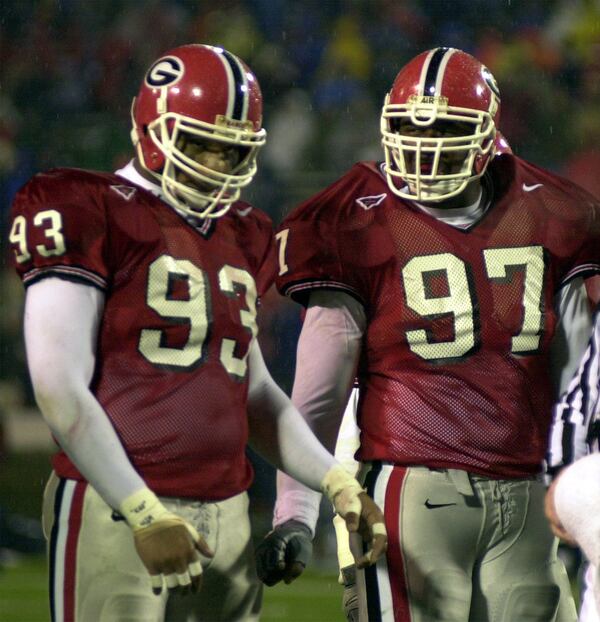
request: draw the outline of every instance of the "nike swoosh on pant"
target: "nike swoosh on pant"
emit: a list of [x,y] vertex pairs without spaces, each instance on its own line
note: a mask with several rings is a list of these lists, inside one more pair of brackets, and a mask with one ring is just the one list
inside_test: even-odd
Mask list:
[[424,504],[426,508],[431,509],[453,506],[457,505],[457,503],[450,503],[436,504],[430,503],[429,499],[427,499]]

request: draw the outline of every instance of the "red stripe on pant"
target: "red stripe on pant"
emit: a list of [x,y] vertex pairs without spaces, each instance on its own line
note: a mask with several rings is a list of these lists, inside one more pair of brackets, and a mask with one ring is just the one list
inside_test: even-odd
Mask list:
[[63,600],[64,604],[64,622],[75,622],[75,601],[77,558],[77,551],[82,519],[84,497],[87,486],[87,482],[77,482],[73,495],[68,520],[68,531],[65,549],[64,570]]
[[387,565],[390,584],[395,622],[410,622],[411,620],[404,562],[402,552],[400,526],[400,513],[402,490],[408,468],[397,466],[393,468],[388,481],[385,494],[385,511],[386,527],[388,535]]

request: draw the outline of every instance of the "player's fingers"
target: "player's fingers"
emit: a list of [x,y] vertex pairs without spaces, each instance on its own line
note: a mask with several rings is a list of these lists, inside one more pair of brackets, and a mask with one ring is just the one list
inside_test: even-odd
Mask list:
[[210,558],[214,557],[214,553],[208,545],[202,536],[198,535],[198,538],[196,539],[194,544],[196,549],[203,555]]
[[359,527],[360,519],[359,514],[354,512],[348,512],[344,517],[348,531],[352,533],[357,531]]
[[361,517],[361,534],[365,540],[370,541],[374,535],[382,535],[387,538],[385,527],[385,520],[383,514],[380,509],[370,497],[364,493],[360,493],[362,506]]
[[188,565],[188,572],[190,577],[191,583],[191,592],[197,593],[200,589],[202,582],[202,575],[203,571],[201,563],[199,560],[195,560]]
[[152,591],[155,595],[159,595],[162,591],[163,585],[163,574],[154,574],[150,576],[151,582]]
[[176,576],[178,585],[182,587],[186,587],[190,585],[191,585],[191,577],[189,571],[187,571],[183,573],[178,573]]
[[384,524],[378,522],[373,525],[371,529],[372,536],[371,549],[371,563],[375,563],[378,559],[384,555],[387,550],[387,542],[388,544],[387,532]]
[[170,573],[164,575],[164,581],[170,592],[187,593],[192,588],[193,590],[193,582],[189,570],[179,573]]
[[304,564],[298,561],[290,563],[284,574],[284,583],[289,584],[294,580],[301,575],[305,568]]
[[286,565],[285,560],[285,555],[286,549],[284,543],[278,543],[277,545],[272,547],[267,553],[266,558],[267,568],[275,570],[284,570]]
[[380,535],[376,535],[371,542],[371,546],[367,552],[362,556],[355,558],[357,568],[363,568],[375,564],[385,553],[387,549],[387,537]]

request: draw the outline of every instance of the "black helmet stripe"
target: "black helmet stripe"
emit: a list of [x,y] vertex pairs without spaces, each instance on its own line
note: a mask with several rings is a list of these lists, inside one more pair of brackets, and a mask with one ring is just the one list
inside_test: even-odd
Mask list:
[[231,117],[237,120],[246,121],[248,112],[248,86],[245,72],[239,60],[234,55],[223,49],[223,56],[230,68],[233,79],[233,105],[231,109]]
[[[451,48],[441,47],[443,48],[437,48],[430,57],[423,84],[423,96],[434,96],[438,94],[437,91],[442,81],[438,81],[438,74],[442,66],[442,62],[446,54],[452,51]],[[445,62],[443,66],[445,69]]]

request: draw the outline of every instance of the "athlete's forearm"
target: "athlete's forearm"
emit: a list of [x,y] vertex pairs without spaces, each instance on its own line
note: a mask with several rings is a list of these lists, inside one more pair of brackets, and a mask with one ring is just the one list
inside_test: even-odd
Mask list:
[[272,379],[265,365],[257,342],[254,342],[249,355],[250,382],[249,386],[248,409],[251,445],[275,466],[314,490],[318,490],[325,475],[335,463],[333,456],[321,445],[290,400]]
[[94,288],[53,278],[48,278],[29,286],[26,297],[24,325],[28,365],[37,403],[55,438],[86,479],[112,508],[118,508],[127,497],[146,486],[132,466],[116,433],[105,412],[89,389],[95,363],[95,343],[103,305],[103,294]]
[[[366,321],[363,307],[353,298],[343,293],[323,292],[312,292],[298,346],[298,351],[292,401],[316,435],[330,451],[334,449],[339,430],[341,417],[346,406],[354,378]],[[319,512],[320,496],[305,488],[302,484],[283,473],[279,473],[277,479],[277,499],[274,515],[274,526],[292,519],[300,520],[314,531]],[[351,456],[342,456],[339,461],[346,463],[351,460]]]
[[295,376],[292,394],[292,401],[317,436],[330,452],[334,451],[342,416],[347,403],[356,373],[366,322],[364,310],[361,304],[348,294],[316,291],[311,295],[298,344]]

